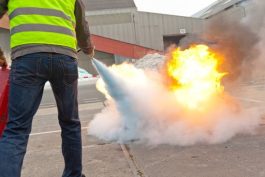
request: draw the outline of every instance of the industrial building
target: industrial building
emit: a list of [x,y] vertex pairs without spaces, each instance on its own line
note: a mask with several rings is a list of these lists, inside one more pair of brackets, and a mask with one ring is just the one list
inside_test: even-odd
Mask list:
[[[199,34],[203,32],[203,20],[198,18],[186,17],[170,15],[142,12],[138,11],[133,0],[83,0],[86,7],[86,16],[89,23],[93,41],[96,47],[96,53],[95,57],[101,60],[108,65],[116,63],[120,63],[126,60],[131,60],[138,59],[151,52],[163,52],[165,48],[172,44],[178,44],[179,40],[188,34]],[[10,53],[9,44],[9,35],[7,19],[6,18],[1,20],[0,25],[0,38],[1,36],[0,44],[6,53]],[[93,67],[85,55],[80,54],[79,65],[93,73]]]
[[208,19],[214,18],[220,16],[220,15],[228,17],[231,16],[235,17],[239,19],[240,19],[246,16],[247,11],[245,9],[249,7],[248,3],[251,1],[247,0],[218,0],[209,6],[193,15],[193,17],[197,18]]

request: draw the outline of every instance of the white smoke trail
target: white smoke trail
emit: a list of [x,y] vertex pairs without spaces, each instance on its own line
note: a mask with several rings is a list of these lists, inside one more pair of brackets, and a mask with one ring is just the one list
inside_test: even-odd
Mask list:
[[[250,110],[241,109],[232,101],[226,97],[218,98],[218,102],[213,109],[205,114],[200,114],[197,112],[188,112],[174,99],[174,95],[167,90],[163,85],[163,80],[157,72],[151,71],[144,71],[140,69],[133,68],[138,71],[138,81],[135,82],[122,75],[117,75],[101,65],[100,72],[103,79],[107,74],[108,80],[104,79],[107,84],[113,86],[107,88],[114,100],[109,100],[108,105],[102,112],[96,115],[89,125],[89,134],[108,141],[126,142],[130,140],[135,140],[152,145],[166,144],[179,145],[191,145],[197,143],[221,143],[231,138],[237,134],[246,133],[253,133],[255,129],[260,123],[260,117],[255,109]],[[122,98],[114,95],[122,92]]]

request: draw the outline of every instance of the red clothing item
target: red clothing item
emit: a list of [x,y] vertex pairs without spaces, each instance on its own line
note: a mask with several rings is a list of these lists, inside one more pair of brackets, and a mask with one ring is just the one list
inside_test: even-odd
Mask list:
[[9,74],[9,69],[3,68],[0,67],[0,101],[0,136],[1,136],[6,125],[8,117],[8,98],[9,86],[8,82]]

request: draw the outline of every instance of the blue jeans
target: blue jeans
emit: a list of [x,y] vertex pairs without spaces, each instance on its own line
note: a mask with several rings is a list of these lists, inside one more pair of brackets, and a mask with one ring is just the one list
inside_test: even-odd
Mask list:
[[77,61],[71,57],[59,54],[49,53],[36,53],[23,56],[16,59],[12,62],[10,78],[9,109],[9,120],[0,143],[0,177],[21,177],[21,170],[27,147],[29,135],[31,132],[32,120],[40,104],[43,93],[45,82],[50,81],[56,100],[58,109],[58,117],[62,132],[61,134],[62,142],[62,152],[64,157],[65,167],[62,177],[81,177],[82,169],[82,154],[81,127],[78,113],[77,90],[77,82],[78,76]]

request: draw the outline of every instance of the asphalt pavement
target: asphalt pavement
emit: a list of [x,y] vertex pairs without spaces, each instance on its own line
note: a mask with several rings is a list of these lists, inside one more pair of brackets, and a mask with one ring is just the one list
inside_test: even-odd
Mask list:
[[[23,166],[22,177],[60,177],[64,167],[63,159],[61,153],[61,145],[60,130],[57,119],[57,111],[55,107],[50,108],[41,108],[34,119],[32,132],[30,138],[27,154]],[[80,105],[80,117],[82,125],[83,153],[83,170],[87,177],[100,177],[104,176],[113,177],[131,177],[131,172],[126,159],[123,154],[120,145],[115,143],[109,143],[101,141],[87,135],[87,127],[89,122],[93,117],[93,115],[100,111],[104,105],[100,103],[93,103]]]
[[[93,103],[86,103],[80,104],[80,114],[83,130],[83,155],[84,173],[89,177],[265,177],[265,127],[262,122],[256,134],[250,135],[241,135],[234,138],[223,144],[211,145],[197,145],[185,147],[178,146],[162,145],[155,147],[147,147],[146,145],[133,143],[127,145],[105,142],[93,137],[87,135],[87,127],[89,123],[93,118],[104,106],[102,102],[97,102]],[[38,112],[34,119],[32,132],[29,143],[28,150],[22,172],[22,177],[60,177],[63,169],[63,159],[61,153],[60,146],[61,142],[60,137],[60,130],[57,119],[57,114],[56,107],[42,107]],[[240,88],[232,94],[241,100],[244,107],[256,107],[263,111],[265,107],[265,85],[251,85]],[[93,92],[95,92],[94,88],[90,88],[91,97],[94,97]]]
[[[101,102],[105,100],[105,96],[98,91],[97,90],[95,84],[96,83],[96,79],[95,78],[93,79],[82,80],[78,82],[78,98],[79,104],[84,104],[88,103]],[[56,105],[54,96],[51,88],[49,84],[50,83],[47,83],[44,90],[43,96],[40,107],[43,108],[49,107],[53,107]]]

